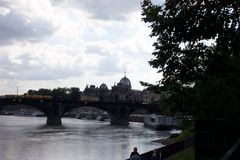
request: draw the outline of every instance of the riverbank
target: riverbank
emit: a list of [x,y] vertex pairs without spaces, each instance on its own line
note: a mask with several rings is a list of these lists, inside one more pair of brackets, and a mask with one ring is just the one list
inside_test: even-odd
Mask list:
[[[153,142],[157,142],[165,145],[166,146],[156,149],[158,153],[161,153],[163,159],[164,158],[168,158],[172,160],[193,160],[194,158],[194,133],[192,129],[189,129],[184,131],[180,134],[175,134],[169,135],[171,136],[166,139],[161,139],[153,141]],[[153,151],[149,151],[141,155],[142,159],[145,160],[149,159],[153,153]]]
[[192,160],[196,159],[194,157],[194,146],[190,146],[192,147],[187,148],[184,150],[178,153],[174,154],[174,155],[169,157],[168,160]]
[[187,138],[195,136],[194,135],[194,133],[192,129],[187,129],[189,130],[186,130],[179,134],[174,134],[170,135],[167,139],[161,139],[155,140],[152,142],[157,142],[162,144],[165,145],[169,145],[176,142],[181,141]]
[[[168,145],[162,146],[164,147],[157,148],[155,149],[157,154],[160,156],[162,157],[160,158],[166,159],[175,155],[185,150],[194,145],[194,138],[192,137],[188,137],[183,140],[172,143]],[[151,157],[153,153],[153,151],[149,151],[149,152],[144,153],[140,155],[142,159],[143,160],[149,160]],[[188,156],[189,155],[185,155],[181,156],[181,155],[179,156],[184,157]],[[191,152],[187,152],[187,154],[189,153]],[[189,156],[191,156],[190,154]],[[182,158],[181,160],[183,160]]]

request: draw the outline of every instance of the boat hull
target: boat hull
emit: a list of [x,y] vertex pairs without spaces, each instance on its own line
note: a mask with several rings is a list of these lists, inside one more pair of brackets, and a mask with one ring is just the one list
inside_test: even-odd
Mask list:
[[172,128],[172,126],[168,125],[158,125],[144,124],[145,127],[148,128],[155,130],[162,131],[171,130]]

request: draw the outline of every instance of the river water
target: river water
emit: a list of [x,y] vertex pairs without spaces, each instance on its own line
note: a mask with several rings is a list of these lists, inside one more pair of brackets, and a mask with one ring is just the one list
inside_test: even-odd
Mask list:
[[137,146],[140,154],[162,146],[161,144],[151,141],[162,138],[166,138],[169,134],[169,132],[154,131],[143,127],[143,123],[132,123],[128,126],[111,126],[109,122],[104,122],[89,120],[83,120],[67,118],[62,118],[63,125],[60,127],[51,127],[45,126],[46,118],[42,117],[28,117],[6,116],[0,116],[0,160],[103,160],[123,160],[128,158],[134,146]]

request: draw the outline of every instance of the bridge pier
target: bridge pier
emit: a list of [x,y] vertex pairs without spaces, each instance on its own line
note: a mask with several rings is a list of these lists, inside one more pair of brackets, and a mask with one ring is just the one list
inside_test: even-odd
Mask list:
[[124,126],[129,125],[129,116],[125,117],[124,115],[124,117],[120,116],[112,116],[111,119],[111,125],[124,125],[122,126],[126,125]]
[[59,117],[47,117],[47,119],[46,124],[49,125],[55,125],[53,126],[61,125],[62,124],[61,117],[57,116]]
[[57,126],[58,125],[62,125],[61,114],[62,116],[62,109],[63,111],[61,103],[54,103],[52,104],[48,107],[47,113],[46,116],[47,114],[47,119],[46,124],[49,125],[53,125]]
[[129,110],[128,106],[115,106],[113,111],[111,115],[111,124],[114,125],[129,125]]

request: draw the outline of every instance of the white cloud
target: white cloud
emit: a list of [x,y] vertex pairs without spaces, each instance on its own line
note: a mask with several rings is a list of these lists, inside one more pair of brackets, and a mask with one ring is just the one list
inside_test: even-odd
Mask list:
[[115,74],[117,74],[125,70],[125,67],[120,65],[120,61],[119,57],[115,56],[108,56],[104,58],[100,60],[100,61],[97,68],[96,69],[96,74],[100,76],[111,76]]
[[41,18],[31,19],[32,18],[26,16],[22,13],[16,10],[10,10],[8,13],[0,15],[0,44],[6,44],[13,43],[16,41],[30,41],[32,42],[41,40],[47,36],[48,36],[52,35],[55,29],[50,22],[46,20]]
[[113,54],[112,52],[114,49],[114,44],[110,43],[106,41],[99,41],[97,42],[90,42],[86,47],[86,52],[84,53],[91,54],[96,54],[104,56],[112,55]]
[[[13,61],[6,55],[2,54],[0,60],[0,62],[5,61],[1,65],[0,69],[1,79],[6,79],[27,80],[48,80],[65,79],[71,77],[77,77],[83,74],[83,72],[81,69],[77,70],[75,64],[73,65],[62,64],[56,65],[46,64],[41,60],[43,59],[38,59],[33,57],[32,58],[30,54],[23,54],[14,58],[18,61]],[[61,61],[57,62],[61,64]]]
[[16,92],[16,84],[20,85],[20,93],[26,92],[29,89],[64,87],[69,87],[74,86],[79,87],[83,90],[86,84],[94,84],[99,85],[104,82],[109,87],[122,78],[124,70],[132,82],[133,88],[141,89],[139,82],[142,80],[154,83],[160,78],[148,64],[153,50],[152,44],[153,40],[149,38],[150,31],[141,19],[140,0],[134,1],[120,0],[112,1],[108,0],[96,1],[91,0],[87,1],[83,0],[44,0],[40,1],[30,0],[0,1],[0,84],[0,94],[10,94]]
[[140,0],[130,0],[132,1],[126,0],[114,0],[116,1],[108,0],[103,0],[99,1],[91,0],[70,0],[69,2],[74,6],[84,10],[90,13],[91,17],[95,19],[110,20],[114,20],[119,21],[126,20],[129,13],[133,12],[140,9]]
[[13,12],[11,12],[6,15],[0,17],[0,42],[3,43],[8,43],[13,42],[17,40],[21,40],[36,41],[43,38],[48,35],[52,34],[53,33],[53,29],[51,25],[46,21],[40,19],[32,21],[30,19],[24,18],[24,16],[20,14]]

